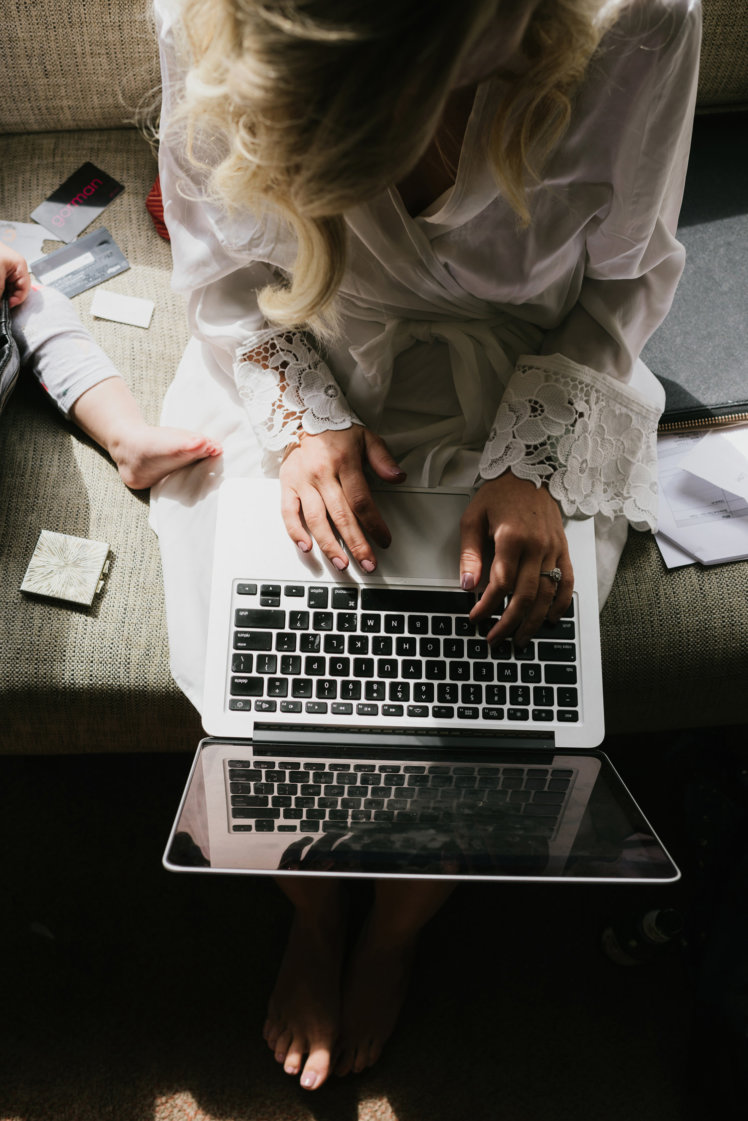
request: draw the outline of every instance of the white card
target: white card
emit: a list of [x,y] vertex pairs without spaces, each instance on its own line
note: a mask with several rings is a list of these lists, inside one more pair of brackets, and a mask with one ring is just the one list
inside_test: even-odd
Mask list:
[[151,300],[123,295],[104,290],[98,290],[94,295],[91,305],[91,314],[96,317],[145,328],[149,328],[155,304]]

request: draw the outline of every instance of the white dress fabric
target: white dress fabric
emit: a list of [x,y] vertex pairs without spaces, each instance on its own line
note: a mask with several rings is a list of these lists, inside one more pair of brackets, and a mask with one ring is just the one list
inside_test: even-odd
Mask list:
[[[664,403],[663,389],[638,357],[643,344],[669,311],[685,255],[675,236],[690,142],[700,43],[699,0],[633,0],[604,39],[575,102],[571,124],[544,169],[543,183],[529,189],[530,227],[522,230],[491,174],[484,144],[503,88],[497,79],[479,85],[468,123],[454,186],[418,217],[410,216],[395,188],[348,213],[348,261],[339,299],[341,335],[320,354],[305,337],[271,328],[257,307],[255,292],[289,274],[295,257],[293,238],[279,222],[243,214],[230,218],[200,198],[199,176],[169,139],[168,120],[183,79],[175,44],[173,0],[157,0],[163,79],[161,183],[174,260],[174,287],[187,295],[192,337],[164,403],[162,422],[197,429],[224,443],[224,455],[177,472],[153,489],[151,509],[162,552],[173,675],[198,709],[201,701],[216,493],[222,477],[276,472],[289,432],[286,413],[310,432],[361,422],[382,436],[414,485],[463,484],[510,471],[547,486],[567,516],[595,516],[601,605],[609,592],[630,523],[642,530],[656,525],[656,424]],[[280,368],[285,404],[278,396]]]

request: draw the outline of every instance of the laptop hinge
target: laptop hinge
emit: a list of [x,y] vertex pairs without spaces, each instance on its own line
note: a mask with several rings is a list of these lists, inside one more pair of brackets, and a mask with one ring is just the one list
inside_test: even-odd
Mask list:
[[340,730],[321,725],[256,723],[254,727],[253,743],[258,747],[291,744],[308,745],[312,747],[326,746],[367,747],[385,748],[390,745],[421,750],[461,747],[495,749],[532,748],[553,749],[555,745],[555,733],[524,732],[520,730],[498,734],[494,731],[467,730],[462,728],[453,731],[420,729],[416,734],[393,728],[363,728],[352,731]]

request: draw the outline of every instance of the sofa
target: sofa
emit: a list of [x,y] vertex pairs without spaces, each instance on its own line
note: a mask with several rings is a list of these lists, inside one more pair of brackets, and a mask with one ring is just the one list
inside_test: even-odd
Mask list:
[[[4,753],[56,753],[190,751],[201,735],[200,718],[171,679],[158,548],[148,524],[148,494],[127,491],[108,457],[52,407],[32,377],[23,377],[0,421],[0,714],[0,750]],[[82,319],[125,376],[146,415],[153,423],[188,336],[183,301],[170,290],[170,249],[156,231],[144,204],[157,172],[155,154],[142,125],[158,108],[158,62],[147,0],[93,0],[64,7],[50,0],[18,0],[5,11],[0,61],[0,221],[28,221],[31,211],[87,159],[126,186],[91,228],[106,225],[132,267],[107,283],[113,291],[153,299],[156,311],[149,330],[91,318],[92,289],[74,299]],[[611,734],[742,722],[748,654],[748,563],[666,570],[652,536],[631,531],[616,584],[601,616],[607,729]],[[739,346],[741,285],[722,270],[716,292],[708,282],[712,260],[741,262],[736,246],[748,212],[748,186],[736,186],[746,170],[736,154],[745,134],[748,93],[748,1],[704,0],[705,29],[695,148],[684,212],[693,213],[691,257],[671,318],[649,344],[645,357],[673,393],[695,376],[710,380],[718,337],[722,375],[746,378]],[[92,607],[77,607],[22,594],[19,586],[42,528],[105,541],[111,545],[111,569]],[[703,315],[705,289],[711,290],[718,327]],[[715,157],[714,138],[718,131],[725,141]],[[720,191],[730,199],[711,204]]]

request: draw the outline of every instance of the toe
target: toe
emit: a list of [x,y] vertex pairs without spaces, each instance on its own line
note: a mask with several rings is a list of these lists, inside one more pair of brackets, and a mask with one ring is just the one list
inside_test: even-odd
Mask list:
[[300,1044],[298,1040],[293,1040],[287,1051],[283,1065],[286,1073],[290,1075],[297,1075],[301,1070],[303,1058],[306,1048]]
[[309,1056],[303,1070],[300,1082],[305,1089],[313,1090],[317,1088],[327,1079],[330,1069],[330,1050],[326,1047],[319,1047],[310,1051]]
[[336,1076],[342,1077],[348,1074],[352,1070],[355,1052],[349,1047],[344,1047],[340,1052],[335,1063],[334,1072]]
[[283,1031],[277,1038],[273,1047],[275,1060],[279,1063],[284,1063],[290,1046],[291,1046],[292,1038],[290,1031]]

